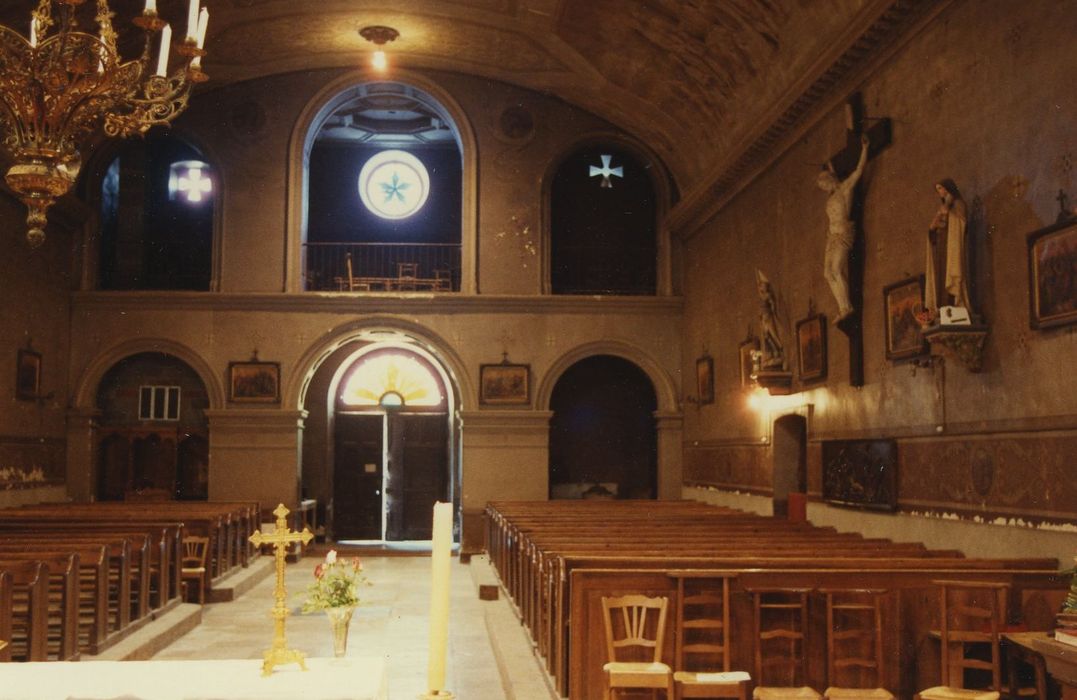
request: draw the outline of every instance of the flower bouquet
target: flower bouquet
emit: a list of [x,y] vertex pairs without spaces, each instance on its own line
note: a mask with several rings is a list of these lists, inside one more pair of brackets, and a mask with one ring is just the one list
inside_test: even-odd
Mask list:
[[334,656],[342,657],[346,650],[348,627],[354,609],[359,603],[358,586],[370,584],[362,573],[362,563],[358,557],[338,558],[336,550],[330,550],[323,561],[314,568],[315,581],[307,587],[307,598],[302,607],[303,612],[325,611],[332,625],[334,640]]

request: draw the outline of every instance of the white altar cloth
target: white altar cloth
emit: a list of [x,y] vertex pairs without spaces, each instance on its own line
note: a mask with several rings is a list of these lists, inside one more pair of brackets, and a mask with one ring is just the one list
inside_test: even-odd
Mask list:
[[384,700],[388,697],[384,659],[368,657],[346,657],[339,659],[310,658],[306,661],[309,671],[304,672],[295,664],[278,666],[268,678],[261,675],[261,660],[104,661],[9,663],[0,664],[0,700]]

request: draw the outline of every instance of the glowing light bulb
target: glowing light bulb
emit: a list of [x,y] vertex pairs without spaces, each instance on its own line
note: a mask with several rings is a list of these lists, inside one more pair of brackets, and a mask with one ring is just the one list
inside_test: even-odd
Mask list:
[[371,61],[374,69],[378,71],[386,71],[388,63],[387,57],[384,51],[379,49],[373,52]]

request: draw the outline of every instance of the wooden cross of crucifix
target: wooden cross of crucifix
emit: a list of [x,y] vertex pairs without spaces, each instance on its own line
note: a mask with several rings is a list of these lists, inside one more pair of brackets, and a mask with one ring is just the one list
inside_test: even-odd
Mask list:
[[[839,320],[836,325],[849,339],[849,354],[850,364],[849,381],[852,386],[864,385],[863,354],[863,282],[865,255],[865,237],[863,229],[863,195],[861,183],[857,181],[850,204],[849,217],[854,233],[853,242],[848,254],[847,282],[848,286],[848,296],[853,308],[852,313]],[[846,146],[830,158],[829,163],[835,176],[842,181],[855,171],[860,158],[862,136],[866,135],[868,139],[868,161],[891,144],[891,124],[889,118],[871,118],[866,117],[861,93],[855,93],[848,100],[845,107],[846,121]],[[869,128],[864,125],[869,121],[874,122]]]
[[290,511],[281,503],[273,512],[276,517],[275,529],[272,534],[264,535],[260,530],[253,533],[248,540],[256,545],[271,544],[274,548],[276,571],[275,604],[271,612],[275,622],[273,645],[264,652],[263,675],[270,675],[274,666],[279,664],[298,663],[302,670],[307,670],[305,663],[305,653],[287,648],[285,634],[285,619],[290,614],[286,605],[287,595],[284,580],[286,550],[290,544],[298,542],[306,544],[314,537],[309,528],[304,528],[302,532],[295,532],[289,528],[286,518]]

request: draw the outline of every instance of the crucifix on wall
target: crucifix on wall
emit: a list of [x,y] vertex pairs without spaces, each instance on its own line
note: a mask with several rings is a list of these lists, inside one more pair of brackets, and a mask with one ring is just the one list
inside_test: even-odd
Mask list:
[[[819,187],[829,193],[826,205],[828,224],[826,251],[824,262],[824,275],[838,305],[836,325],[849,339],[850,385],[863,386],[863,342],[862,315],[864,255],[865,248],[863,226],[863,194],[859,184],[865,164],[891,143],[890,119],[870,119],[865,116],[862,97],[857,92],[846,102],[846,146],[829,159],[817,180]],[[867,121],[876,122],[869,128],[864,128]]]

